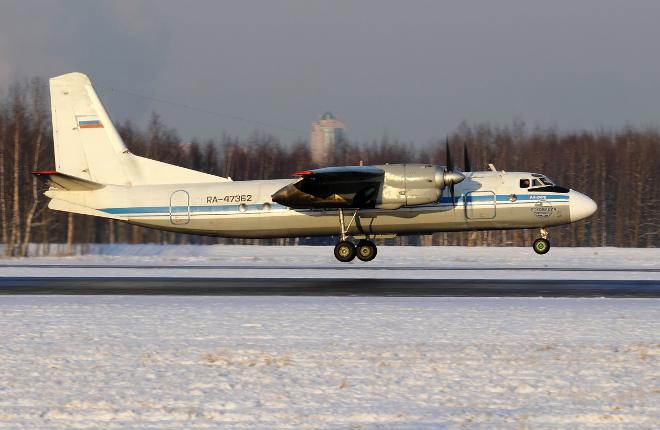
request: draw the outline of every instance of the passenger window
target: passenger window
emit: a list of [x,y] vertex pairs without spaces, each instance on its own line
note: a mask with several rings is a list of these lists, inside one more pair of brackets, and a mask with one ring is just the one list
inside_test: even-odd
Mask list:
[[533,188],[534,187],[538,187],[542,186],[542,184],[538,179],[534,179],[532,183]]
[[529,188],[530,184],[530,180],[528,179],[521,179],[520,182],[520,188]]

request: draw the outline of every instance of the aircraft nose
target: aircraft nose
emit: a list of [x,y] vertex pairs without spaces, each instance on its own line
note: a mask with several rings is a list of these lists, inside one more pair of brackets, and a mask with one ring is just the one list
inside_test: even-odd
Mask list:
[[592,215],[597,209],[597,204],[589,197],[583,194],[573,190],[571,190],[570,203],[570,215],[571,223],[588,217]]

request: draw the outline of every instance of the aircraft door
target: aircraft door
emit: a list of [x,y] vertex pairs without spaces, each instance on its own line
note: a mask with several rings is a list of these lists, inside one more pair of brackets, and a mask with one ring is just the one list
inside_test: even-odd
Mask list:
[[172,193],[170,197],[170,212],[169,210],[171,224],[178,225],[188,224],[190,221],[190,197],[187,191],[183,190],[177,190]]
[[493,219],[496,215],[496,198],[495,193],[488,191],[472,191],[474,192],[469,192],[464,195],[465,207],[465,215],[467,219],[474,220]]

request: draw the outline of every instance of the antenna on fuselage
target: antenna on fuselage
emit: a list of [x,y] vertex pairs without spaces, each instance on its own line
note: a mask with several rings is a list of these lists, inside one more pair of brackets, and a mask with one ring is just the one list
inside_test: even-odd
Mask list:
[[500,172],[498,172],[494,165],[491,163],[488,164],[488,165],[491,171],[495,173],[498,173],[502,178],[506,173],[505,169]]

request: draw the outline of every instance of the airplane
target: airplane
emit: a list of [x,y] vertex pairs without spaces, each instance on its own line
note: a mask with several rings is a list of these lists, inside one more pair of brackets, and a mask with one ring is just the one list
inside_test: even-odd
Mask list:
[[596,203],[585,194],[557,185],[542,173],[497,171],[491,163],[487,171],[472,171],[467,151],[464,147],[465,167],[463,171],[454,167],[447,142],[447,161],[445,166],[426,164],[392,164],[325,167],[297,172],[289,179],[236,181],[134,155],[127,149],[87,76],[81,73],[69,73],[49,79],[56,170],[33,173],[48,180],[49,209],[112,219],[135,225],[174,232],[234,238],[271,238],[325,236],[337,235],[339,239],[334,249],[335,258],[341,262],[373,260],[378,254],[374,239],[405,235],[460,231],[518,229],[538,229],[539,237],[531,244],[536,254],[546,254],[550,249],[548,227],[571,223],[590,217],[597,209]]

